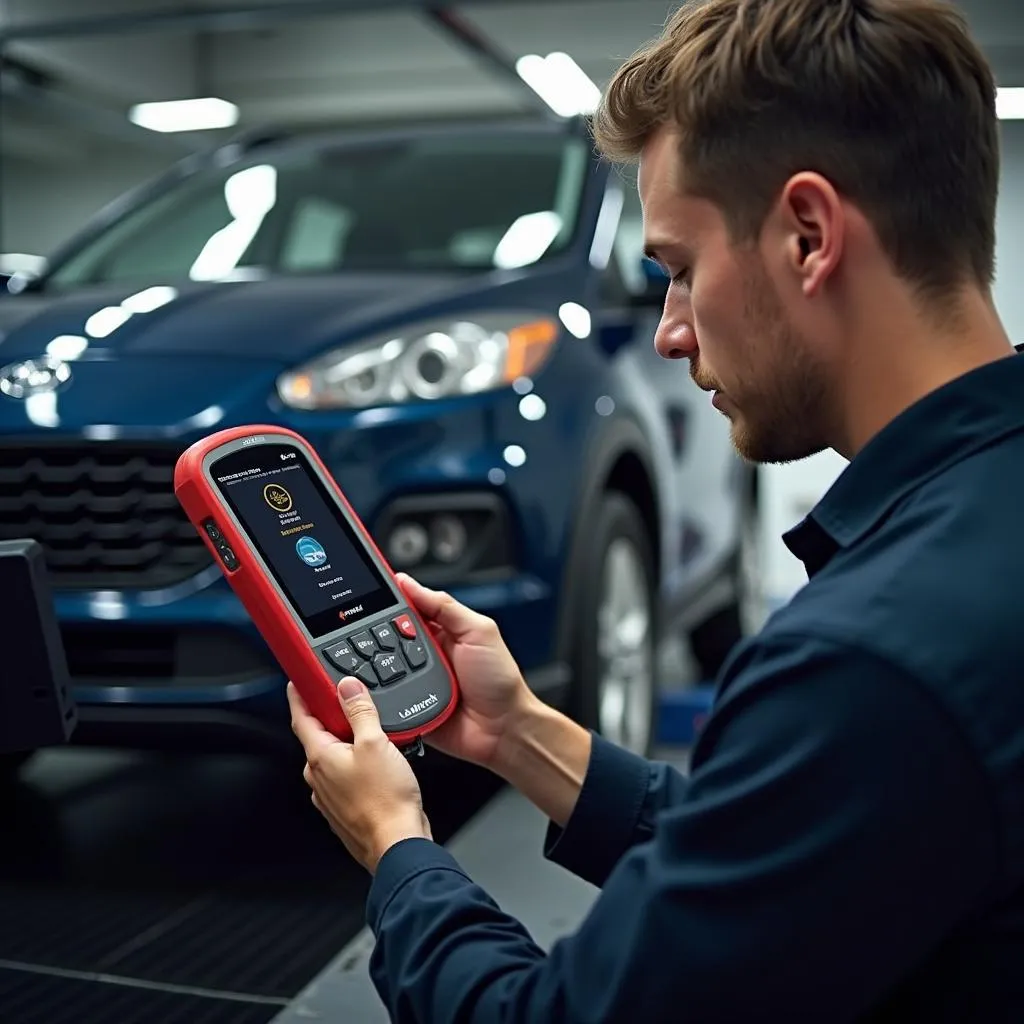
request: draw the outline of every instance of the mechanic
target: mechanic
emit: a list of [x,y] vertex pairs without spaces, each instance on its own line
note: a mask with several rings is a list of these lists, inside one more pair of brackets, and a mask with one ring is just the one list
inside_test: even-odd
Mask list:
[[851,460],[831,489],[784,541],[807,568],[807,585],[729,658],[687,775],[635,756],[586,731],[531,695],[491,620],[406,578],[409,599],[438,630],[463,688],[463,707],[433,740],[441,750],[497,772],[551,818],[545,854],[601,888],[585,922],[546,953],[431,838],[413,771],[383,733],[362,685],[344,679],[338,693],[356,733],[352,746],[329,737],[290,690],[294,728],[305,749],[314,801],[352,854],[373,874],[367,916],[376,940],[370,973],[395,1022],[651,1022],[1024,1021],[1024,632],[1018,596],[1024,573],[1024,368],[993,305],[994,235],[1000,160],[994,76],[958,13],[931,0],[713,0],[681,9],[657,39],[616,73],[595,119],[595,139],[610,159],[638,162],[647,246],[671,279],[655,346],[663,357],[689,359],[695,384],[713,393],[741,453],[757,463],[785,463],[830,448]]

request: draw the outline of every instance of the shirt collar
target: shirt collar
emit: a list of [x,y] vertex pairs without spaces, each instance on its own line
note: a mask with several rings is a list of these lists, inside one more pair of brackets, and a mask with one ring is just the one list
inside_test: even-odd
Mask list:
[[978,450],[1024,428],[1024,359],[1003,359],[973,370],[924,397],[889,423],[856,456],[804,520],[782,536],[787,548],[804,563],[809,577],[822,569],[837,551],[853,545],[874,528],[896,503],[927,481]]

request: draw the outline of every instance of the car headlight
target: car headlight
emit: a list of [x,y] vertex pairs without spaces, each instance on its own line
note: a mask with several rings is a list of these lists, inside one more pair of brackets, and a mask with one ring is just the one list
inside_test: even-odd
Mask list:
[[280,377],[277,386],[280,399],[290,407],[304,409],[352,408],[472,394],[498,388],[535,373],[547,359],[561,332],[557,320],[525,316],[489,314],[470,318],[422,324],[393,336],[336,349]]

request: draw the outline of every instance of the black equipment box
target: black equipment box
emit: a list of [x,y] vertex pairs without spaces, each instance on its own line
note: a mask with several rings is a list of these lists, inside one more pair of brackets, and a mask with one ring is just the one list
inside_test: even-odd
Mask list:
[[70,693],[67,661],[57,621],[42,546],[34,540],[0,541],[0,755],[65,744],[70,738],[77,723],[76,707]]

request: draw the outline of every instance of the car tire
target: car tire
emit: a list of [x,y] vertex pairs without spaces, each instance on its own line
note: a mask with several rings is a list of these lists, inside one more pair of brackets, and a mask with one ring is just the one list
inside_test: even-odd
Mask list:
[[652,545],[643,519],[635,504],[621,493],[607,493],[584,527],[589,535],[588,551],[578,582],[572,663],[573,683],[572,714],[578,722],[628,750],[646,756],[652,749],[656,735],[658,699],[656,678],[657,590]]

